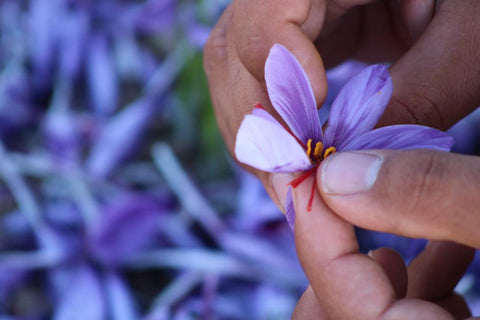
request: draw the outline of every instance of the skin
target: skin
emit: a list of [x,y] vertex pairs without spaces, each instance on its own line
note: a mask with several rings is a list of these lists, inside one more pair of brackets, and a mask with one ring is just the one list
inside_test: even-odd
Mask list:
[[[464,301],[452,291],[472,260],[475,251],[469,247],[480,248],[480,237],[478,233],[480,199],[477,195],[480,187],[480,158],[421,150],[411,151],[377,151],[385,159],[371,190],[344,196],[326,193],[322,188],[322,163],[316,177],[318,188],[311,212],[305,212],[312,180],[302,183],[293,193],[296,211],[295,238],[299,258],[310,283],[292,315],[292,319],[463,319],[471,316]],[[376,1],[364,0],[233,0],[214,29],[205,48],[204,63],[219,127],[229,150],[233,154],[236,133],[244,115],[250,112],[254,104],[262,103],[268,111],[274,113],[265,90],[263,67],[270,48],[275,42],[285,45],[299,60],[311,81],[318,106],[324,101],[327,90],[325,69],[351,57],[368,62],[393,61],[390,71],[394,85],[393,96],[379,126],[403,123],[415,123],[445,130],[480,105],[480,0],[451,0],[447,1],[419,0]],[[429,245],[407,267],[397,252],[384,248],[378,249],[366,255],[360,254],[352,225],[407,236],[431,239]],[[273,200],[282,208],[286,184],[292,178],[284,175],[274,175],[248,168],[261,179]]]

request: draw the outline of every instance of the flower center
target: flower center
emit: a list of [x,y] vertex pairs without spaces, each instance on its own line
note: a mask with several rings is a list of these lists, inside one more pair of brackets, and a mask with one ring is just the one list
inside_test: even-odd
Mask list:
[[316,142],[314,148],[313,145],[313,141],[314,140],[310,139],[307,141],[306,150],[307,148],[306,153],[310,160],[313,165],[317,165],[318,164],[324,159],[330,155],[336,152],[336,148],[332,146],[324,150],[324,147],[322,142]]
[[[313,139],[308,139],[306,146],[306,153],[310,160],[313,166],[312,168],[304,172],[299,176],[290,182],[289,185],[295,188],[297,187],[309,177],[315,174],[322,160],[323,160],[332,154],[336,152],[336,148],[332,146],[324,150],[323,142],[316,142],[313,148]],[[307,207],[307,211],[311,211],[314,196],[317,185],[316,179],[314,179],[312,186],[308,203]]]

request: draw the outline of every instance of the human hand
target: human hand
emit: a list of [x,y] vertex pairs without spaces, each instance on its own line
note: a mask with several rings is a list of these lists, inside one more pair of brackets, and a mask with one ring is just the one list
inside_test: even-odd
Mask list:
[[[230,151],[233,151],[236,132],[245,114],[250,112],[254,104],[259,102],[272,112],[263,84],[263,64],[272,43],[281,43],[292,51],[306,70],[313,85],[318,105],[324,100],[326,86],[323,67],[317,48],[326,58],[324,63],[329,64],[328,53],[321,45],[328,35],[335,40],[335,25],[348,25],[348,17],[330,9],[332,2],[318,1],[313,4],[306,1],[284,1],[281,6],[272,1],[254,2],[239,0],[229,7],[212,34],[205,53],[205,64],[218,122]],[[476,46],[479,42],[477,15],[479,3],[474,1],[451,1],[442,3],[431,23],[427,18],[425,33],[413,45],[409,44],[393,50],[385,50],[399,41],[397,34],[376,38],[383,41],[357,41],[365,46],[347,46],[345,57],[363,57],[353,53],[371,53],[372,48],[382,48],[374,58],[384,60],[398,58],[390,70],[394,84],[393,98],[380,124],[417,123],[445,129],[473,110],[480,102],[478,88],[480,76]],[[352,226],[334,214],[319,201],[314,201],[317,207],[311,210],[323,217],[318,223],[306,222],[305,228],[300,227],[302,218],[296,224],[296,240],[301,260],[314,290],[320,285],[322,289],[315,290],[316,296],[321,298],[322,309],[335,319],[348,318],[373,319],[381,314],[385,316],[399,312],[401,318],[411,318],[412,312],[429,312],[436,319],[449,318],[448,314],[431,304],[418,300],[412,301],[396,300],[396,293],[402,286],[390,284],[405,275],[405,269],[389,272],[389,261],[398,261],[390,251],[374,251],[375,260],[359,254]],[[455,246],[454,250],[426,251],[424,260],[433,261],[443,258],[445,253],[454,251],[456,263],[448,265],[452,271],[445,276],[444,289],[437,292],[447,296],[469,262],[471,250]],[[267,173],[256,171],[274,200],[280,207],[283,203],[274,189],[284,185],[284,181],[276,181]],[[372,16],[386,17],[385,1],[363,7],[364,17]],[[335,271],[319,276],[315,274],[325,266]],[[312,10],[295,10],[301,3]],[[364,303],[371,298],[377,299],[372,304]],[[311,30],[319,30],[320,39]],[[380,29],[376,23],[376,28],[365,28],[372,31]],[[320,12],[320,23],[314,12]],[[300,186],[295,196],[302,195]],[[400,263],[391,263],[395,267],[401,267]],[[423,274],[415,269],[411,274]],[[427,295],[418,298],[429,300]],[[344,9],[348,16],[351,9]],[[361,3],[354,0],[350,5]],[[312,45],[315,38],[317,46]]]
[[[304,209],[306,201],[305,190],[295,190],[296,212],[295,236],[299,258],[311,284],[297,306],[293,319],[319,319],[321,314],[326,319],[463,319],[469,315],[467,305],[453,290],[473,258],[474,250],[445,240],[480,248],[480,237],[478,233],[480,200],[477,193],[480,188],[480,158],[434,151],[421,150],[399,151],[376,150],[369,151],[337,153],[329,157],[321,164],[317,174],[320,196],[326,202],[314,201],[317,207],[308,213]],[[373,251],[369,257],[359,254],[356,240],[351,223],[364,228],[410,237],[433,239],[424,251],[405,268],[402,258],[394,251],[384,248]]]
[[[355,58],[371,61],[395,61],[390,70],[394,84],[393,97],[379,125],[402,123],[415,123],[445,129],[476,108],[479,98],[480,68],[475,44],[479,43],[477,11],[479,4],[476,0],[445,1],[439,8],[433,19],[434,1],[400,1],[400,11],[395,6],[396,1],[345,0],[341,1],[311,0],[256,1],[246,0],[235,0],[224,13],[211,35],[205,49],[204,61],[218,123],[229,151],[233,154],[236,133],[244,115],[250,112],[256,103],[261,103],[269,112],[274,113],[265,90],[263,75],[263,67],[272,43],[281,43],[295,54],[306,71],[312,84],[318,107],[324,101],[327,87],[323,63],[333,65],[347,58]],[[285,179],[273,179],[271,174],[248,168],[261,179],[273,200],[282,208]],[[362,36],[352,35],[351,31],[362,29]],[[280,189],[279,196],[274,189]]]

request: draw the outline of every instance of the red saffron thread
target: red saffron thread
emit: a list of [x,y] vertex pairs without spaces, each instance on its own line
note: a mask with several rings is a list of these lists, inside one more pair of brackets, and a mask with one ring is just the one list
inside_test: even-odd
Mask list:
[[[320,165],[316,165],[304,173],[301,174],[301,175],[290,182],[289,181],[289,185],[295,188],[299,186],[302,183],[309,177],[316,172],[319,166]],[[312,184],[311,191],[308,202],[307,207],[307,211],[311,213],[316,186],[317,188],[317,182],[315,178]]]
[[307,171],[301,174],[300,176],[289,182],[289,186],[290,185],[294,188],[298,187],[299,185],[309,177],[317,170],[318,166],[315,166],[313,167]]
[[307,212],[311,212],[314,196],[315,190],[317,186],[317,182],[315,178],[313,184],[312,182],[312,187],[310,196],[307,207]]

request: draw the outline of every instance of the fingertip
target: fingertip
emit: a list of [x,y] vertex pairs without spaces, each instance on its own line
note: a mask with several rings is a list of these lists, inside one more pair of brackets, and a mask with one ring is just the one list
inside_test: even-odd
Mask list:
[[[286,1],[280,2],[264,1],[252,3],[248,0],[234,2],[236,12],[233,16],[233,41],[238,57],[247,70],[260,82],[264,84],[264,71],[265,63],[271,48],[275,44],[281,44],[296,56],[307,75],[310,81],[318,107],[322,105],[326,97],[327,89],[327,82],[323,62],[313,42],[321,29],[324,8],[318,8],[312,13],[309,1]],[[308,30],[303,30],[303,26],[308,26]]]

